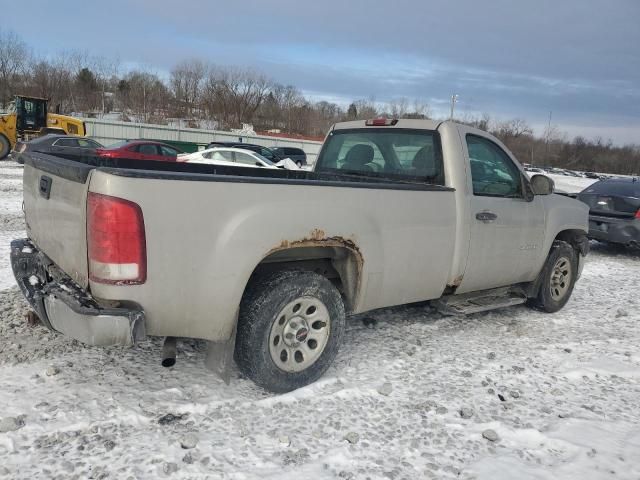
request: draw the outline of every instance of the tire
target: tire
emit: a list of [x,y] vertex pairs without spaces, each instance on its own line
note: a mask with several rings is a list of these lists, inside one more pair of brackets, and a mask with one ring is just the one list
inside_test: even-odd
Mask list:
[[537,297],[529,301],[529,305],[537,309],[550,313],[556,312],[563,308],[571,296],[577,276],[578,270],[578,259],[576,251],[569,243],[562,241],[554,241],[551,250],[540,275],[540,288]]
[[3,135],[0,135],[0,160],[4,159],[9,155],[11,148],[9,140]]
[[343,300],[337,288],[325,277],[310,271],[286,270],[257,276],[251,280],[241,301],[235,345],[235,360],[243,374],[260,386],[272,392],[283,393],[308,385],[321,377],[334,360],[339,348],[345,329],[345,312]]

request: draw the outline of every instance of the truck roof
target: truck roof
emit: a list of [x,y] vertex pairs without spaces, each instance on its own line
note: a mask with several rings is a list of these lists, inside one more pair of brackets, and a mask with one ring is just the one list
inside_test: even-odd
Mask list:
[[[394,125],[380,126],[380,128],[405,128],[414,129],[435,130],[443,121],[439,121],[424,119],[398,119]],[[368,120],[355,120],[357,121],[352,121],[336,123],[333,128],[334,130],[343,129],[368,128],[376,128],[375,126],[367,125]]]

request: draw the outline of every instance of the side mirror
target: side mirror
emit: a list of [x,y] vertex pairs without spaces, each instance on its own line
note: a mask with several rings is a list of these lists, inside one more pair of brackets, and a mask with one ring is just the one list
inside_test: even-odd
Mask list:
[[530,178],[531,185],[534,195],[549,195],[553,193],[555,188],[554,181],[550,178],[544,175],[537,174]]

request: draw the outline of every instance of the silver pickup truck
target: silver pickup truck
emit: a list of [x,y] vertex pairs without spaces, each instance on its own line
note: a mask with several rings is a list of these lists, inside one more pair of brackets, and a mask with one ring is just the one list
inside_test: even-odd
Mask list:
[[24,201],[28,238],[12,242],[12,264],[17,282],[43,323],[53,330],[91,345],[133,345],[147,335],[168,337],[169,353],[175,336],[209,340],[208,366],[226,372],[233,357],[242,372],[258,384],[276,393],[292,390],[318,379],[335,358],[345,329],[345,316],[389,306],[429,300],[443,312],[464,314],[523,303],[553,313],[565,305],[579,276],[588,247],[588,207],[579,201],[552,193],[553,181],[539,174],[530,179],[504,145],[485,132],[449,121],[375,119],[336,124],[330,131],[312,172],[87,157],[83,163],[35,153],[24,155]]

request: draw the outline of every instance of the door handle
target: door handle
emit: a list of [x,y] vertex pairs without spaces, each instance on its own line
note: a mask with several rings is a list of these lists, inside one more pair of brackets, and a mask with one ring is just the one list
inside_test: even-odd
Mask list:
[[480,212],[476,214],[476,219],[480,221],[488,223],[493,221],[497,219],[497,215],[494,213],[484,211],[486,212]]

